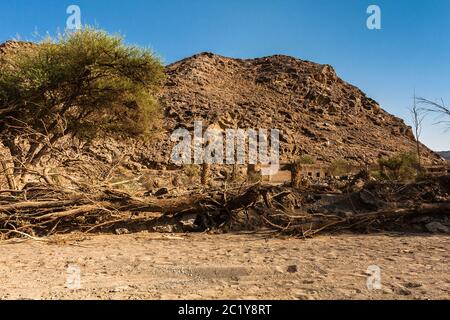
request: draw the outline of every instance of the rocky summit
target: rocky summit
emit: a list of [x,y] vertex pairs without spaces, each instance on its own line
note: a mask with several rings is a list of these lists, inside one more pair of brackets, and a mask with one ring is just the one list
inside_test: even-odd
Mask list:
[[[332,66],[319,64],[281,55],[245,60],[228,58],[210,53],[202,53],[167,66],[168,78],[162,99],[166,112],[165,117],[167,129],[172,130],[181,125],[190,128],[195,120],[201,120],[207,125],[218,125],[224,129],[228,128],[279,129],[281,133],[281,161],[291,161],[305,154],[315,157],[319,162],[328,163],[338,159],[345,159],[354,164],[375,163],[379,157],[401,152],[410,152],[415,150],[415,141],[411,128],[406,125],[403,120],[384,111],[377,102],[365,95],[362,91],[338,77]],[[423,145],[423,157],[428,164],[440,162],[440,157]]]

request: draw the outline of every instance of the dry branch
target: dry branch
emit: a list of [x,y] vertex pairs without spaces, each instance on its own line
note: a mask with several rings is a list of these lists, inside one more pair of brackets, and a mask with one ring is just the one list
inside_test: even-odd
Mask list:
[[[0,190],[0,234],[11,236],[19,236],[23,233],[33,236],[44,236],[55,233],[78,231],[88,232],[106,230],[114,230],[115,226],[131,223],[150,224],[177,224],[185,215],[197,216],[196,222],[199,231],[227,226],[238,223],[240,213],[253,212],[262,221],[262,225],[286,234],[305,237],[309,237],[319,233],[347,229],[356,229],[370,226],[375,223],[386,225],[404,218],[431,214],[450,215],[450,202],[402,202],[395,199],[388,201],[369,201],[368,194],[372,197],[380,197],[379,192],[364,190],[360,192],[362,199],[371,203],[390,203],[391,207],[345,215],[319,213],[307,213],[301,210],[293,210],[283,202],[294,197],[295,203],[302,201],[293,189],[254,184],[244,187],[204,191],[199,189],[186,195],[165,198],[145,197],[137,197],[124,192],[110,189],[73,190],[59,189],[55,185],[33,186],[26,190]],[[417,192],[409,197],[418,197],[422,188],[432,188],[432,184],[423,183],[395,189],[399,192]],[[144,217],[145,213],[156,213]],[[27,200],[30,195],[33,200]],[[389,194],[384,197],[393,197]]]

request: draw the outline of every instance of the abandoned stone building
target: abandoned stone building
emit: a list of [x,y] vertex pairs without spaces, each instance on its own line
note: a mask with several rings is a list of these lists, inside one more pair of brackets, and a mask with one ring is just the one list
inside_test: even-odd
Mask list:
[[[311,180],[319,180],[331,176],[330,167],[325,165],[313,164],[303,164],[296,168],[300,168],[300,176],[303,178],[307,178]],[[293,165],[290,163],[281,163],[278,172],[275,174],[270,176],[268,175],[262,177],[263,181],[275,183],[287,183],[292,181],[293,171]],[[265,166],[261,166],[264,168]]]
[[436,176],[444,175],[446,174],[450,174],[450,165],[446,165],[448,166],[430,166],[426,167],[427,172],[431,175]]
[[[262,180],[265,181],[275,183],[288,183],[293,182],[293,174],[298,176],[298,179],[303,179],[305,178],[311,181],[319,181],[326,178],[334,176],[332,167],[330,165],[312,164],[302,164],[294,166],[292,163],[281,163],[278,172],[274,175],[270,176],[268,175],[262,176]],[[435,176],[450,174],[450,165],[445,166],[441,165],[442,166],[426,166],[425,169],[428,174]],[[342,175],[349,175],[356,174],[365,168],[373,171],[379,169],[379,165],[374,164],[366,167],[360,166],[348,166]],[[269,166],[262,166],[263,168]]]

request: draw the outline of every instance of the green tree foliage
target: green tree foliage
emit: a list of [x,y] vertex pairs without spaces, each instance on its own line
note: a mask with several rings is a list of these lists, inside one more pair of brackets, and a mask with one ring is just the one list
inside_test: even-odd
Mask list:
[[316,161],[312,156],[306,155],[302,155],[296,162],[296,164],[315,164],[316,162]]
[[[22,164],[35,165],[51,149],[52,145],[65,136],[78,137],[82,139],[91,139],[101,132],[111,132],[134,136],[148,133],[155,128],[160,112],[156,96],[164,78],[164,69],[160,59],[149,50],[134,46],[125,45],[122,37],[109,35],[105,32],[89,28],[59,36],[57,39],[46,39],[38,44],[26,49],[13,51],[0,57],[0,137],[4,145],[9,148],[13,156]],[[17,139],[25,136],[30,142],[29,148],[22,150],[16,146]]]
[[330,166],[330,172],[332,176],[343,176],[349,174],[351,167],[351,166],[348,161],[347,161],[344,159],[340,159],[333,161]]
[[383,158],[379,159],[379,164],[381,168],[381,177],[385,179],[394,180],[412,180],[421,174],[421,168],[416,154],[411,152],[409,153],[403,153],[392,156],[388,158]]

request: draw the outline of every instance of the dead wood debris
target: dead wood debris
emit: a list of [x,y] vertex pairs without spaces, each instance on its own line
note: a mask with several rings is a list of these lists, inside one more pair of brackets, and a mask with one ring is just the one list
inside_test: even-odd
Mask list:
[[[350,195],[340,197],[351,204],[351,210],[340,208],[337,204],[332,211],[329,204],[324,206],[310,205],[311,199],[319,199],[324,195],[311,195],[285,187],[256,184],[216,190],[191,190],[190,193],[175,196],[170,194],[163,197],[145,196],[138,197],[121,191],[105,188],[93,189],[62,189],[55,186],[43,185],[34,185],[20,191],[0,190],[0,236],[4,239],[24,236],[32,238],[77,231],[86,232],[95,232],[134,229],[139,228],[166,231],[192,231],[270,228],[288,235],[304,237],[310,237],[319,233],[343,230],[361,230],[376,226],[378,228],[422,216],[440,215],[450,217],[450,177],[446,176],[420,183],[404,184],[387,184],[375,183],[369,184],[359,191]],[[179,226],[166,230],[166,226]],[[335,202],[342,204],[342,200]]]

